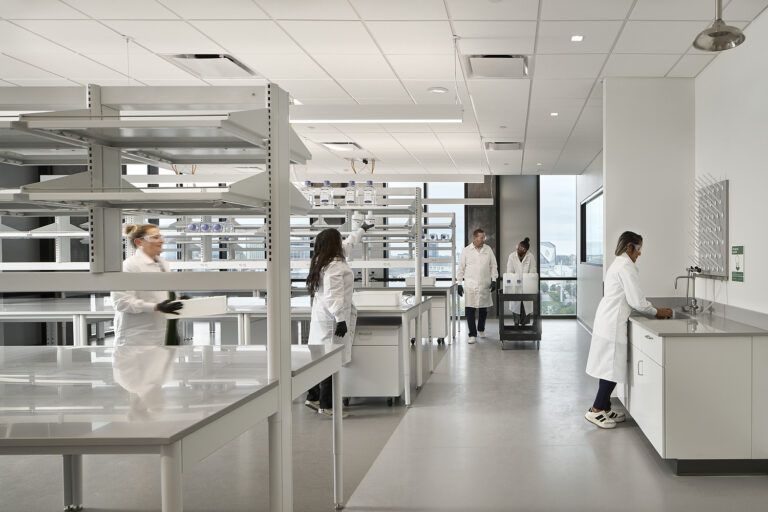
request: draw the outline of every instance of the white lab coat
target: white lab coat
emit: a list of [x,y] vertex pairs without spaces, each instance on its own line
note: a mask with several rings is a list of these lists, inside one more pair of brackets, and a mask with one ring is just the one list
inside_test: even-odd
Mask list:
[[[169,298],[168,291],[118,291],[110,293],[116,313],[114,319],[115,345],[165,345],[167,319],[164,313],[154,311],[155,305]],[[150,258],[140,247],[134,255],[124,260],[122,268],[123,272],[166,272],[170,270],[166,260],[158,256],[157,261]]]
[[[312,305],[308,344],[327,344],[340,343],[344,344],[343,365],[351,362],[352,348],[355,332],[357,311],[352,302],[354,278],[354,273],[344,259],[338,258],[327,265],[321,274],[321,283],[315,294]],[[345,257],[347,257],[356,243],[360,240],[364,232],[361,228],[349,235],[343,243]],[[347,334],[342,338],[334,337],[335,323],[345,321],[347,325]]]
[[461,251],[457,273],[457,280],[460,284],[464,280],[465,306],[476,308],[489,307],[493,305],[490,289],[491,281],[498,279],[498,268],[494,253],[490,247],[485,244],[479,250],[472,243]]
[[[532,253],[529,250],[524,256],[522,261],[520,260],[516,249],[509,255],[505,272],[521,275],[520,279],[524,273],[537,273],[537,268],[536,261]],[[520,306],[521,302],[510,302],[510,311],[515,314],[520,314]],[[533,313],[533,303],[530,301],[524,301],[524,307],[527,315]]]
[[607,271],[604,286],[604,295],[599,304],[596,314],[587,365],[586,372],[593,377],[614,382],[625,382],[627,369],[627,347],[628,343],[627,324],[632,308],[642,313],[655,315],[657,311],[645,297],[640,287],[638,267],[625,252],[616,258]]

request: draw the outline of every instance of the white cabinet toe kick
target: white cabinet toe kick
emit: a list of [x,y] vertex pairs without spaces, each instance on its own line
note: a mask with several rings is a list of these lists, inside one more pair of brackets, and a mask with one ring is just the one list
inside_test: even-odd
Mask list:
[[768,473],[768,333],[757,335],[710,333],[706,336],[665,335],[646,327],[652,324],[646,319],[638,321],[630,320],[627,379],[618,393],[620,400],[649,442],[660,456],[670,462],[678,475],[709,474],[745,474]]

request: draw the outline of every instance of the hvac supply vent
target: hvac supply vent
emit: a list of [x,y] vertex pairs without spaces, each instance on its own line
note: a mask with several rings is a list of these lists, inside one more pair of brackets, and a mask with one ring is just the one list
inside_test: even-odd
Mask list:
[[165,59],[200,78],[204,79],[209,78],[213,79],[220,78],[250,78],[257,75],[254,71],[232,56],[227,54],[176,54],[174,55],[162,55]]
[[471,55],[467,57],[469,66],[469,73],[470,77],[479,78],[528,78],[528,72],[527,57],[522,55]]
[[518,150],[522,150],[522,142],[493,142],[489,141],[485,143],[485,149],[489,151],[501,151]]

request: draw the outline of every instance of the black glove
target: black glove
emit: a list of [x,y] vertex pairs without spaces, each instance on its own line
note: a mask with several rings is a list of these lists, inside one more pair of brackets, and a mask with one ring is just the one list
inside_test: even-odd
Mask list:
[[172,301],[171,299],[167,299],[159,303],[158,303],[156,307],[158,311],[168,314],[178,315],[177,311],[183,308],[183,304],[178,301]]
[[490,285],[490,291],[492,292],[496,291],[497,285],[495,281],[492,281]]
[[374,226],[373,224],[369,224],[365,222],[364,221],[361,225],[361,227],[364,231],[368,232],[366,231],[368,230]]
[[464,289],[462,285],[458,285],[457,288],[458,295],[463,297],[464,295]]
[[343,337],[346,335],[347,331],[347,325],[345,321],[341,321],[343,322],[337,322],[336,325],[334,335],[338,337]]

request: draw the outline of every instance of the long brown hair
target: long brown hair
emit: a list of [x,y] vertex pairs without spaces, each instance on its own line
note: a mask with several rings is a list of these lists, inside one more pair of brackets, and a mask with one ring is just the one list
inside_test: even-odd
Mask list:
[[624,253],[627,252],[629,244],[632,244],[635,248],[642,244],[643,240],[642,236],[633,232],[629,231],[624,231],[620,236],[617,245],[615,253],[616,256],[619,256]]
[[136,246],[135,241],[138,237],[139,238],[146,236],[147,232],[154,228],[159,229],[157,225],[153,224],[129,224],[124,227],[124,232],[129,238],[134,247]]
[[314,297],[321,284],[321,274],[332,261],[337,258],[345,259],[344,254],[341,235],[337,229],[329,228],[320,232],[317,236],[314,243],[314,251],[312,257],[308,276],[306,282],[310,296]]

